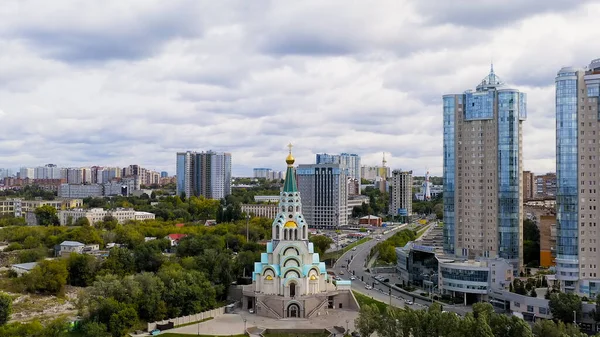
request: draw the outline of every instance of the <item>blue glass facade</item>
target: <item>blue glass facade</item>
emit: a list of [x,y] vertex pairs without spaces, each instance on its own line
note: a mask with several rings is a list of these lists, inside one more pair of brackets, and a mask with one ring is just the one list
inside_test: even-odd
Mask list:
[[469,92],[465,94],[465,102],[466,102],[464,110],[465,115],[464,118],[465,121],[478,120],[485,120],[494,118],[494,107],[495,91],[486,91],[482,92],[474,92],[476,93]]
[[[556,163],[557,185],[557,262],[564,260],[570,260],[576,263],[578,256],[578,139],[577,91],[578,93],[577,72],[566,69],[559,72],[556,78]],[[556,269],[561,269],[559,263]],[[560,270],[557,275],[560,279]]]
[[520,165],[519,126],[522,114],[526,116],[526,112],[521,112],[520,108],[526,105],[520,101],[525,99],[524,95],[515,90],[499,90],[498,95],[498,218],[498,255],[503,258],[513,260],[519,259],[521,243],[520,234],[521,222],[519,218],[520,202],[520,173],[522,169]]
[[443,97],[443,189],[444,225],[443,229],[444,245],[443,243],[444,252],[451,254],[455,254],[455,114],[456,102],[458,98],[462,104],[462,95],[447,95]]
[[177,192],[176,192],[178,196],[185,190],[185,179],[186,175],[185,172],[185,160],[186,154],[184,153],[179,153],[177,154],[176,165],[176,184]]

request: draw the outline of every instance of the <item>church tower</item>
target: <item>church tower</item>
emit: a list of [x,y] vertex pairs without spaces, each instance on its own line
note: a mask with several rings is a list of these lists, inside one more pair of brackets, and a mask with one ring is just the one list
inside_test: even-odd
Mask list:
[[308,242],[308,227],[302,215],[302,208],[300,195],[297,188],[296,173],[293,165],[295,161],[291,151],[293,145],[289,144],[289,154],[286,159],[287,167],[286,176],[283,188],[280,194],[279,208],[279,212],[273,223],[272,230],[272,236],[273,242],[276,246],[280,241],[304,241]]

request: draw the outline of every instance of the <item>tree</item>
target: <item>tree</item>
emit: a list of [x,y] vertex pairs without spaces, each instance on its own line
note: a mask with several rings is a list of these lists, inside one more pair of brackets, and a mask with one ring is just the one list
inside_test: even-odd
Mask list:
[[324,235],[313,235],[309,236],[309,241],[313,243],[316,250],[320,255],[322,257],[329,248],[333,242],[334,241],[330,238]]
[[113,337],[120,337],[126,335],[129,329],[136,323],[138,318],[137,313],[134,308],[130,307],[126,307],[118,312],[111,315],[108,325]]
[[537,293],[535,289],[536,288],[532,288],[530,295],[532,297],[537,297]]
[[36,292],[57,295],[62,294],[68,277],[68,271],[64,260],[43,260],[38,263],[38,265],[22,277],[23,284],[25,284],[26,289],[30,292]]
[[37,220],[38,225],[43,226],[56,226],[60,224],[57,214],[56,210],[53,206],[49,205],[44,205],[35,209],[34,213],[36,214]]
[[0,292],[0,326],[5,324],[9,321],[12,311],[12,298],[7,294],[3,292]]
[[85,337],[108,337],[109,335],[107,331],[106,325],[98,322],[90,321],[86,321],[88,322],[84,322],[81,328],[82,335]]
[[564,322],[572,322],[574,318],[573,316],[573,312],[576,311],[576,316],[580,316],[582,307],[582,303],[580,298],[576,294],[568,293],[554,293],[550,295],[549,306],[550,310],[552,314],[553,318],[560,320]]
[[539,229],[537,225],[534,221],[526,218],[523,222],[523,244],[524,264],[531,266],[539,266],[540,252],[540,234]]
[[96,258],[90,255],[84,254],[71,253],[67,261],[68,277],[68,283],[73,286],[86,287],[91,285],[94,279],[99,267]]
[[360,310],[359,317],[355,319],[354,324],[359,333],[363,336],[367,337],[371,335],[378,327],[378,323],[380,315],[381,314],[377,306],[373,304],[364,304]]
[[108,257],[102,265],[102,269],[110,273],[122,276],[125,275],[132,274],[135,269],[135,264],[134,257],[132,253],[129,249],[116,247],[110,250]]
[[74,225],[77,226],[90,226],[90,222],[88,218],[86,217],[81,217],[76,220]]

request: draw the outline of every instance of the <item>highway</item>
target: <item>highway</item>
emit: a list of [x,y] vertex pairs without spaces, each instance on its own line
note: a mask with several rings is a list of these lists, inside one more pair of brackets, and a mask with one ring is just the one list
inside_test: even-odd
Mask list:
[[[353,272],[356,279],[352,281],[352,289],[358,292],[383,302],[390,304],[389,287],[380,283],[375,285],[373,289],[370,290],[365,287],[377,281],[372,277],[376,275],[367,272],[365,266],[370,250],[378,243],[397,233],[400,230],[408,226],[406,223],[396,230],[381,236],[381,241],[376,240],[376,234],[371,235],[372,239],[355,247],[356,251],[352,249],[343,254],[333,266],[333,271],[343,279],[349,279]],[[431,305],[431,301],[425,301],[400,292],[394,289],[392,289],[391,304],[397,307],[403,307],[406,305],[405,300],[409,300],[415,303],[409,306],[414,309],[424,309]],[[449,305],[443,304],[443,310],[453,312],[463,316],[469,311],[471,311],[471,307]],[[398,278],[394,275],[389,275],[391,284],[397,283]],[[347,259],[353,258],[349,265],[347,265]]]

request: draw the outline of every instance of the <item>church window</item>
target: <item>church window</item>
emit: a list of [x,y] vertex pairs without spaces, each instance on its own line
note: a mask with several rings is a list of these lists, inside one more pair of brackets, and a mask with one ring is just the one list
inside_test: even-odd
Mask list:
[[293,217],[292,213],[291,215],[290,213],[288,217],[291,219]]
[[296,212],[299,212],[300,211],[300,207],[298,206],[296,206]]
[[293,206],[289,206],[288,208],[288,212],[293,212],[294,209]]
[[295,240],[298,240],[298,231],[296,228],[294,231]]
[[284,240],[287,240],[287,236],[288,230],[286,229],[284,229]]
[[279,240],[280,234],[280,227],[278,226],[276,226],[275,233],[276,239]]
[[303,229],[303,239],[306,239],[307,237],[307,233],[306,226],[303,226],[302,231]]
[[283,211],[285,211],[285,206],[282,206],[281,209]]

